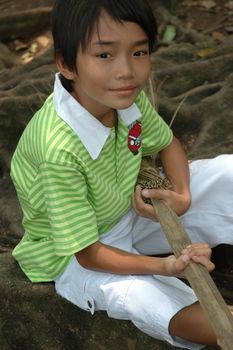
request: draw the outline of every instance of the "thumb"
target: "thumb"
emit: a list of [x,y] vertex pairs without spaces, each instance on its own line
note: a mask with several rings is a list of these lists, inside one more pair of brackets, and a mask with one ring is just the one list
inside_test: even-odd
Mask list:
[[190,258],[186,255],[181,255],[178,259],[177,257],[176,264],[176,268],[178,272],[182,272],[188,264],[190,260]]
[[165,199],[166,195],[166,190],[156,189],[143,189],[141,193],[143,197],[147,198],[160,199]]

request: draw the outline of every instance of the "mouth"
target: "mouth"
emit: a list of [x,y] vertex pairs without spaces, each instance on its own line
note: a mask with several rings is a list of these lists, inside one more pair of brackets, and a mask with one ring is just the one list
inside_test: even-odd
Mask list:
[[124,86],[119,88],[113,89],[109,89],[112,91],[128,91],[136,89],[136,86],[131,85],[129,86]]
[[137,88],[136,86],[131,85],[129,86],[125,86],[118,88],[114,89],[110,89],[111,92],[115,92],[117,95],[124,96],[128,96],[134,93]]

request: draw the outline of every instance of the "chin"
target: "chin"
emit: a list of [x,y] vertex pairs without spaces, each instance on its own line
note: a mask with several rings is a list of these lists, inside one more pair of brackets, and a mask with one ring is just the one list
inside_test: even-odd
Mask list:
[[122,109],[126,109],[130,107],[134,102],[133,100],[132,102],[128,103],[121,104],[114,109],[120,109],[118,110]]
[[135,101],[136,97],[132,98],[129,98],[121,99],[121,101],[116,102],[112,108],[117,109],[126,109],[130,107]]

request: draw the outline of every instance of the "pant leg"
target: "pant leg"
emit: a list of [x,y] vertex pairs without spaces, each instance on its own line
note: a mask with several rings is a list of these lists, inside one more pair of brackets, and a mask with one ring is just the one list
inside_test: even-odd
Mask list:
[[233,155],[222,155],[212,159],[202,160],[191,163],[190,167],[191,171],[192,204],[190,210],[181,218],[187,230],[194,241],[208,242],[212,247],[224,243],[233,245]]
[[188,342],[182,339],[171,337],[168,331],[169,322],[174,315],[183,308],[195,302],[196,298],[192,290],[182,282],[175,278],[159,276],[124,276],[91,271],[82,268],[74,257],[70,263],[66,270],[55,282],[56,289],[57,293],[79,307],[92,313],[98,310],[106,311],[109,317],[119,319],[131,321],[138,329],[154,338],[168,342],[173,345],[188,349],[194,350],[201,349],[201,345]]
[[[190,208],[184,215],[180,217],[188,234],[193,242],[204,242],[208,243],[213,247],[219,244],[233,244],[233,155],[223,155],[212,159],[193,161],[190,165],[190,185],[192,197],[192,204]],[[135,248],[142,253],[147,254],[161,254],[170,252],[171,250],[162,231],[158,223],[154,223],[147,219],[137,217],[133,233],[133,243]]]
[[[85,269],[80,265],[74,256],[66,269],[55,281],[55,286],[57,293],[82,309],[89,311],[93,314],[97,310],[105,310],[110,317],[119,319],[132,321],[140,330],[157,339],[165,340],[174,345],[191,349],[199,349],[201,346],[178,339],[173,339],[168,332],[168,326],[171,318],[182,308],[195,302],[196,298],[192,290],[182,282],[175,278],[160,276],[131,276],[117,275],[106,273],[93,271]],[[132,251],[132,232],[136,215],[133,211],[129,211],[115,227],[105,235],[101,237],[101,241],[106,244],[128,251]]]

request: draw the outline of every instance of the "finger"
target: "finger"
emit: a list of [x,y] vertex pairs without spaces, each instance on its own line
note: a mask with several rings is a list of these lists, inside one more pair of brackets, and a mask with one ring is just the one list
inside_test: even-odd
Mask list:
[[207,247],[197,247],[193,248],[186,248],[182,250],[182,253],[187,254],[191,256],[196,255],[204,255],[208,256],[211,255],[211,248]]
[[153,206],[149,204],[145,203],[141,195],[141,187],[137,185],[134,193],[132,196],[132,203],[134,210],[136,213],[138,215],[149,218],[154,221],[157,221],[154,210]]
[[135,191],[132,195],[132,205],[135,212],[139,215],[140,215],[138,208],[138,203],[137,205],[138,200],[136,199],[136,195]]
[[134,209],[135,210],[136,210],[135,199],[135,194],[133,193],[131,197],[132,205]]
[[142,197],[142,193],[141,195],[142,190],[140,186],[136,186],[136,188],[134,194],[134,201],[135,205],[138,210],[143,210],[145,207],[145,203]]
[[198,263],[206,267],[209,272],[213,271],[215,267],[214,263],[211,262],[207,257],[203,256],[194,256],[190,259],[196,263]]
[[201,247],[210,248],[209,244],[200,242],[195,242],[197,243],[193,243],[187,246],[186,248],[196,248]]
[[184,249],[183,249],[182,253],[185,254],[189,255],[190,258],[195,255],[200,256],[205,256],[209,258],[211,257],[212,250],[211,249],[207,244],[200,244],[198,245],[193,245],[188,247]]

